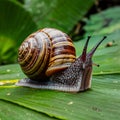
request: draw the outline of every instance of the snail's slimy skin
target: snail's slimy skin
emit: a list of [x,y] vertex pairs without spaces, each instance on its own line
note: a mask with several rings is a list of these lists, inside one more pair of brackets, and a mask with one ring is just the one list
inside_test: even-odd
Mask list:
[[75,58],[75,49],[72,43],[72,40],[64,33],[58,30],[50,28],[46,28],[44,29],[36,32],[31,35],[24,41],[19,49],[19,56],[18,60],[21,67],[23,71],[28,77],[21,80],[16,83],[17,86],[23,86],[40,89],[45,89],[62,91],[69,92],[77,92],[84,91],[90,88],[91,87],[92,69],[92,65],[93,65],[92,61],[92,57],[94,53],[98,47],[106,37],[105,37],[99,42],[96,45],[88,54],[87,52],[87,48],[90,37],[89,36],[87,40],[82,53],[78,58]]
[[[86,64],[86,62],[84,67],[82,62],[81,64],[81,58],[77,59],[76,60],[72,65],[71,63],[71,66],[66,69],[51,76],[49,81],[44,82],[32,81],[31,79],[27,78],[21,80],[15,85],[22,86],[30,87],[32,88],[43,89],[56,90],[68,92],[77,92],[86,90],[90,88],[91,86],[92,67],[92,61],[88,62],[90,64]],[[77,67],[74,66],[78,65],[77,66]],[[79,69],[80,68],[82,69]]]

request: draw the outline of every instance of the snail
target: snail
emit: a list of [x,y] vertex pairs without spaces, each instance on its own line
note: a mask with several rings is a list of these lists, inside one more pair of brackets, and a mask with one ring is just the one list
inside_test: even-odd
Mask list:
[[69,92],[77,92],[84,91],[90,88],[91,87],[92,71],[92,64],[93,66],[92,57],[93,55],[96,50],[101,43],[106,37],[106,36],[96,44],[96,45],[91,51],[87,53],[87,48],[90,37],[89,35],[88,38],[83,49],[82,55],[80,55],[77,59],[76,56],[75,49],[72,41],[70,37],[65,33],[59,30],[52,28],[45,28],[43,29],[36,31],[38,32],[33,33],[26,38],[21,45],[18,52],[18,61],[21,67],[22,71],[26,74],[27,78],[22,79],[15,84],[18,86],[24,86],[33,88],[44,89],[55,90]]

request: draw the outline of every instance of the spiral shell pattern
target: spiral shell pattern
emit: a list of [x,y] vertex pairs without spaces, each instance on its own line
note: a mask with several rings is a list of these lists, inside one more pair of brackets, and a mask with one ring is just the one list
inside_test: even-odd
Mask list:
[[55,73],[65,69],[70,66],[71,63],[75,61],[75,49],[73,44],[72,41],[68,35],[56,29],[50,28],[45,28],[43,29],[38,31],[28,36],[25,40],[21,45],[19,49],[18,56],[18,61],[24,73],[30,78],[34,80],[44,79],[44,77],[49,76],[50,76]]

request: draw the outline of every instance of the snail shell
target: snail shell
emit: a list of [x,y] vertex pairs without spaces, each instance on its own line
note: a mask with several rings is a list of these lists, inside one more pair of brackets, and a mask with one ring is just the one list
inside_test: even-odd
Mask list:
[[19,49],[18,57],[18,61],[23,71],[27,76],[33,80],[40,80],[41,78],[45,80],[45,79],[53,74],[65,69],[70,66],[71,63],[75,61],[76,56],[75,55],[75,49],[73,44],[72,41],[68,35],[56,29],[49,28],[45,28],[43,29],[38,31],[28,36],[25,40],[21,45]]

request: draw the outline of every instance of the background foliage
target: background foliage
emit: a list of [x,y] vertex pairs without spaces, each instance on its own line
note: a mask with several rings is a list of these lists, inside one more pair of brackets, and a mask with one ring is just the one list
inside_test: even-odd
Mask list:
[[[80,120],[87,120],[87,119],[91,120],[95,119],[104,120],[113,120],[120,119],[119,113],[120,109],[120,35],[120,15],[119,17],[120,10],[120,6],[109,8],[98,13],[88,15],[91,7],[95,2],[92,0],[71,0],[71,2],[68,0],[39,0],[0,0],[0,65],[1,63],[0,70],[0,119],[11,120],[17,120],[21,119],[32,120],[37,120],[42,119],[47,120],[51,119]],[[38,90],[29,88],[21,87],[16,87],[14,84],[20,79],[26,77],[21,70],[17,62],[17,51],[19,46],[24,39],[31,33],[35,31],[45,27],[52,27],[57,28],[69,34],[73,39],[76,50],[77,56],[79,56],[83,48],[86,39],[88,35],[91,35],[92,37],[89,44],[88,50],[90,50],[103,36],[107,36],[107,38],[101,45],[95,54],[93,59],[96,63],[100,64],[100,67],[94,67],[93,71],[93,75],[92,88],[88,91],[76,94],[59,92],[58,91]],[[81,26],[83,26],[82,33],[79,33]],[[85,23],[84,27],[81,23]],[[16,64],[9,64],[14,63]],[[3,65],[8,64],[10,65]]]

